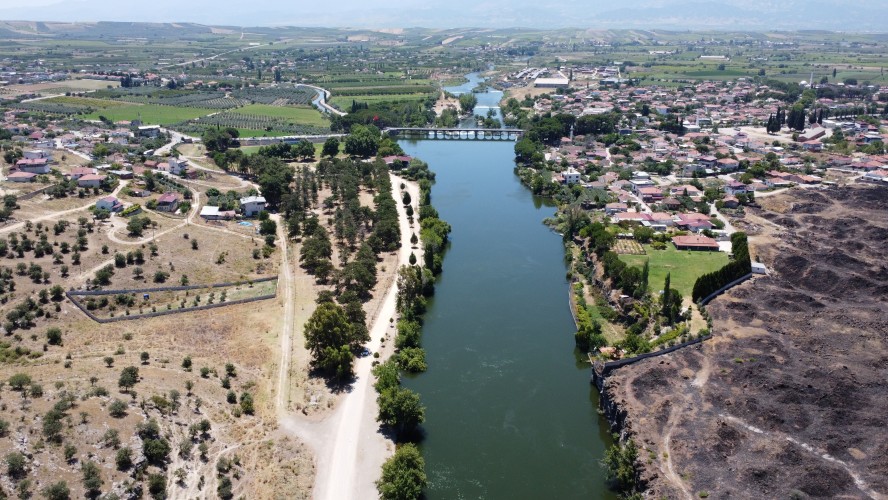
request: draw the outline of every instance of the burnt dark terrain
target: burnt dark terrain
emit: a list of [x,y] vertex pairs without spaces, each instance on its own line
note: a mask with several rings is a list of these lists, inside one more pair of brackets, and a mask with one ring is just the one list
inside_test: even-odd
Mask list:
[[707,307],[714,320],[715,337],[700,346],[624,367],[607,376],[606,393],[626,414],[626,428],[641,449],[639,456],[651,498],[888,498],[888,247],[888,189],[881,187],[844,187],[821,191],[800,190],[760,200],[761,208],[752,210],[739,225],[750,231],[753,257],[766,263],[771,275],[750,280],[717,298]]

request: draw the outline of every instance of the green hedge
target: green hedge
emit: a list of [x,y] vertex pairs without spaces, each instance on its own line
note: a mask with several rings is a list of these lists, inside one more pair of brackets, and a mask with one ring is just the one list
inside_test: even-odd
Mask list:
[[751,273],[751,261],[748,248],[748,242],[747,235],[742,232],[738,232],[731,235],[733,260],[717,271],[700,276],[695,283],[692,293],[692,300],[696,302],[708,296],[726,285]]

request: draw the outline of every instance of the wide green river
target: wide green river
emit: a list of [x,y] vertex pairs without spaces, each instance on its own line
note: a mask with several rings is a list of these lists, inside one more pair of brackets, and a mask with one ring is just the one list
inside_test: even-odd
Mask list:
[[423,335],[429,371],[404,381],[405,386],[420,393],[426,408],[425,438],[421,445],[429,478],[428,499],[615,499],[606,488],[599,463],[610,440],[606,423],[598,416],[598,393],[590,383],[590,367],[575,354],[573,335],[575,330],[568,304],[568,287],[561,238],[540,222],[554,213],[554,206],[532,195],[513,173],[513,141],[401,141],[405,153],[425,159],[438,176],[431,197],[442,218],[452,224],[451,247],[445,256],[443,272],[426,316]]

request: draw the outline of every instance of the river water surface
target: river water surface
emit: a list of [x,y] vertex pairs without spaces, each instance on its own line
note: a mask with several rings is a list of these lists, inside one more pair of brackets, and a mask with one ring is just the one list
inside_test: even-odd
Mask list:
[[[610,440],[606,424],[597,413],[598,393],[589,381],[590,367],[575,355],[573,337],[575,329],[568,306],[568,290],[561,238],[540,222],[554,213],[554,207],[531,195],[513,172],[514,141],[426,140],[400,143],[407,154],[426,160],[438,176],[431,197],[442,218],[452,224],[451,247],[445,256],[444,269],[424,321],[423,342],[429,367],[426,373],[404,380],[404,386],[419,392],[427,409],[423,448],[429,480],[428,499],[486,498],[493,499],[613,499],[604,482],[600,461]],[[495,98],[480,94],[479,104]]]

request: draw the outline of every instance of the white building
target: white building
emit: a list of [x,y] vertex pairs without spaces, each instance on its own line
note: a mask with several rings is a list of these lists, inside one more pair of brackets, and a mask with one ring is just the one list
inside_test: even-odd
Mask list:
[[266,201],[264,197],[260,196],[252,196],[248,197],[240,198],[240,203],[243,214],[246,217],[251,217],[257,215],[266,208]]
[[181,175],[185,170],[187,166],[187,161],[179,159],[180,158],[170,157],[167,162],[167,167],[163,169],[169,172],[174,175]]
[[572,167],[569,167],[566,171],[562,172],[562,176],[564,184],[571,185],[580,182],[580,173]]

